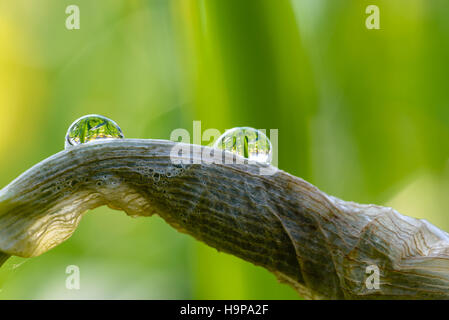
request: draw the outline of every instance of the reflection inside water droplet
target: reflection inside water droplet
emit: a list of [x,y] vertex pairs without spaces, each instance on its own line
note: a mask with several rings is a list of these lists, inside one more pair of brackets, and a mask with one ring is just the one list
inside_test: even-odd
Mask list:
[[248,159],[264,163],[271,163],[272,157],[272,146],[270,141],[266,135],[262,131],[249,127],[236,127],[228,130],[221,136],[217,140],[214,145],[214,148],[225,150],[235,153]]
[[67,132],[65,139],[65,148],[85,143],[99,139],[119,139],[124,138],[122,131],[118,125],[112,120],[100,115],[87,115],[78,119],[72,123]]

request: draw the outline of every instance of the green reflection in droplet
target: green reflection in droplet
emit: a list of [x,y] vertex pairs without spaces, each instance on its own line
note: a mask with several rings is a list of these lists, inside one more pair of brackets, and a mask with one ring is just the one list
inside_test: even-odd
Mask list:
[[125,138],[119,126],[112,120],[100,115],[86,115],[76,120],[68,129],[65,140],[65,148],[69,148],[69,147],[99,139],[118,139]]
[[249,127],[236,127],[228,130],[218,138],[214,145],[214,148],[225,150],[235,153],[248,159],[269,164],[272,159],[272,148],[271,143],[267,136],[262,131]]

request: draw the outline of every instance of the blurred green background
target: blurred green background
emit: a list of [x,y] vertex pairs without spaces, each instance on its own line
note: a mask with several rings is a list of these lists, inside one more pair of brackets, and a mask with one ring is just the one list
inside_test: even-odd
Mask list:
[[[445,0],[291,0],[140,0],[91,1],[87,0],[0,0],[0,185],[4,186],[34,164],[63,149],[65,132],[72,121],[85,114],[98,113],[116,120],[128,138],[150,138],[169,139],[172,129],[185,128],[192,132],[192,120],[202,120],[202,129],[215,128],[221,131],[238,125],[279,130],[279,167],[314,184],[324,191],[347,200],[392,206],[405,214],[425,219],[448,231],[449,145],[449,2]],[[293,289],[278,282],[268,271],[208,247],[174,230],[158,217],[133,219],[120,212],[102,207],[87,213],[75,233],[69,240],[47,253],[32,259],[12,258],[0,270],[0,298],[49,299],[179,299],[299,299]],[[67,265],[79,265],[81,274],[81,290],[68,290],[65,286]],[[67,30],[65,8],[72,4],[80,6],[81,30]],[[380,30],[367,30],[365,9],[370,3],[380,7]]]

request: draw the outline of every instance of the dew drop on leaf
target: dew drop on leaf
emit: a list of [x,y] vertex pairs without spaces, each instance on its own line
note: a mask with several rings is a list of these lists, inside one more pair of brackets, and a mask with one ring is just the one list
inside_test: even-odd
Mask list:
[[215,148],[229,151],[254,161],[270,164],[272,159],[272,146],[270,141],[266,135],[262,131],[249,127],[236,127],[228,130],[218,138],[213,147]]
[[65,147],[66,149],[73,146],[93,141],[99,139],[122,139],[124,136],[119,126],[112,120],[100,115],[87,115],[78,119],[72,123],[67,132],[65,139]]

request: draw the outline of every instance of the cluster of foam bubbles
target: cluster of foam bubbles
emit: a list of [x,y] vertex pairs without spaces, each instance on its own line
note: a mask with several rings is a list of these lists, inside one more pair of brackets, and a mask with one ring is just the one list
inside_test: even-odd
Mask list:
[[[82,176],[78,177],[68,176],[64,178],[58,179],[45,188],[47,192],[64,197],[71,195],[76,189],[88,186],[89,187],[93,186],[97,189],[102,187],[107,188],[118,186],[127,180],[125,177],[118,177],[113,174],[99,174],[101,175],[89,176]],[[134,169],[136,173],[140,175],[143,183],[147,183],[150,182],[156,186],[160,186],[169,182],[173,178],[179,176],[185,172],[185,166],[182,164],[172,164],[168,166],[156,168],[147,166],[141,166]]]
[[157,168],[145,166],[139,167],[137,169],[138,173],[146,180],[149,180],[155,183],[163,183],[161,184],[167,183],[167,181],[182,174],[185,170],[184,165],[175,164],[162,168]]

